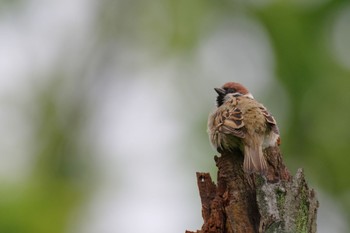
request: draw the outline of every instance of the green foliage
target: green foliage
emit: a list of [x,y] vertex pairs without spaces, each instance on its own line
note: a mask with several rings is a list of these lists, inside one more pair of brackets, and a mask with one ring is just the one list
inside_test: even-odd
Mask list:
[[[52,232],[60,233],[65,231],[67,223],[68,217],[74,208],[80,201],[82,194],[75,188],[62,183],[63,184],[52,183],[51,185],[35,184],[29,184],[28,187],[23,188],[23,187],[18,188],[12,187],[6,192],[2,192],[1,195],[0,207],[2,211],[0,223],[0,231],[6,233],[17,233],[15,232],[28,233],[34,232],[43,233]],[[15,191],[17,194],[13,197]]]
[[45,87],[42,91],[38,91],[35,100],[35,106],[32,106],[31,111],[26,113],[31,122],[36,130],[34,140],[33,151],[28,151],[28,156],[33,155],[34,164],[31,173],[23,183],[1,187],[0,194],[0,232],[7,233],[46,233],[50,232],[55,233],[65,233],[69,218],[72,213],[83,201],[87,190],[86,179],[92,176],[86,174],[88,167],[88,157],[81,157],[77,135],[81,128],[83,122],[81,118],[83,112],[82,105],[69,107],[65,105],[65,109],[61,108],[59,98],[61,93],[66,93],[56,78],[52,85]]
[[[282,132],[282,141],[283,153],[289,162],[288,167],[305,167],[308,178],[316,185],[334,195],[335,199],[341,202],[350,217],[350,201],[348,193],[350,185],[348,165],[350,161],[349,151],[350,125],[350,99],[349,95],[350,71],[339,64],[335,58],[331,43],[335,16],[340,8],[349,4],[345,1],[336,0],[322,1],[306,6],[304,1],[265,1],[259,5],[259,1],[157,0],[114,1],[102,0],[93,9],[89,29],[91,33],[87,49],[91,57],[81,57],[82,63],[77,65],[64,54],[57,62],[56,66],[79,71],[68,77],[62,76],[62,70],[52,69],[53,81],[42,89],[33,88],[36,97],[31,106],[22,107],[34,112],[33,116],[26,112],[34,129],[32,151],[28,151],[28,155],[33,157],[32,171],[24,183],[8,186],[4,185],[0,186],[0,232],[9,233],[15,232],[56,233],[63,232],[69,215],[84,199],[84,193],[87,173],[90,165],[82,154],[82,148],[88,146],[80,144],[81,131],[84,127],[87,103],[83,100],[88,90],[82,88],[83,76],[96,66],[101,71],[97,74],[99,81],[88,85],[104,84],[103,76],[105,68],[114,69],[119,61],[114,63],[115,50],[106,48],[122,46],[128,43],[132,48],[147,48],[146,53],[152,53],[168,58],[180,54],[187,66],[191,67],[196,65],[191,56],[200,43],[218,27],[223,23],[232,22],[239,16],[247,17],[257,22],[266,32],[274,54],[274,74],[287,93],[290,105],[288,118]],[[199,148],[209,148],[205,132],[207,113],[201,111],[195,102],[189,110],[184,103],[182,112],[191,112],[194,124],[188,126],[190,132],[200,132],[200,136],[191,134],[183,142],[192,156]],[[197,71],[190,75],[177,77],[173,88],[181,95],[187,96],[182,102],[189,103],[193,99],[198,100],[209,91],[199,86],[200,94],[194,98],[194,90],[198,85],[198,79],[188,79],[192,75],[197,75]],[[16,6],[27,7],[25,1],[5,1],[0,2],[1,6],[11,7]],[[300,211],[300,232],[304,231],[306,205],[302,205]],[[279,206],[285,202],[283,193],[277,192]],[[190,94],[184,94],[184,82],[191,90]],[[71,87],[69,92],[66,87],[68,82]],[[228,80],[234,74],[227,74]],[[134,70],[133,63],[128,69]],[[66,94],[69,98],[61,100]],[[1,10],[0,14],[4,14],[6,10]]]
[[[277,76],[287,90],[291,103],[291,107],[287,133],[284,137],[284,141],[288,144],[283,145],[285,156],[292,155],[298,166],[306,166],[308,175],[325,189],[341,198],[350,185],[346,166],[350,161],[350,157],[345,156],[350,149],[348,141],[350,129],[348,122],[350,118],[350,110],[344,106],[350,106],[349,92],[347,90],[350,84],[350,72],[335,62],[330,43],[331,31],[328,30],[327,26],[335,23],[330,16],[340,8],[342,1],[332,1],[327,5],[306,10],[289,3],[276,3],[265,9],[256,11],[256,14],[269,31],[275,52],[277,65]],[[340,201],[349,205],[349,200],[343,199]]]

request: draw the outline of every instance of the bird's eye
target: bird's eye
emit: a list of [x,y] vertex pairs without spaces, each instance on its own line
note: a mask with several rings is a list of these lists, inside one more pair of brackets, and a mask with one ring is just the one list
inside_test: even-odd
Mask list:
[[226,88],[226,93],[234,93],[237,91],[233,88],[228,88],[227,90]]

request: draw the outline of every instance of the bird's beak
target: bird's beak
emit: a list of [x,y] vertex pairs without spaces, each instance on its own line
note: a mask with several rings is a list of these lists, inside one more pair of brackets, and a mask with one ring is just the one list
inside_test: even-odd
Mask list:
[[220,88],[214,88],[214,89],[217,93],[219,95],[225,95],[226,93],[226,91],[224,89]]

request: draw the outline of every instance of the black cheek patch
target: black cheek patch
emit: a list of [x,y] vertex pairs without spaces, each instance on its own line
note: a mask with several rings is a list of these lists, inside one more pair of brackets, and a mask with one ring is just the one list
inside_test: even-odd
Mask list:
[[224,96],[222,95],[218,95],[216,100],[217,104],[217,107],[221,106],[224,102]]

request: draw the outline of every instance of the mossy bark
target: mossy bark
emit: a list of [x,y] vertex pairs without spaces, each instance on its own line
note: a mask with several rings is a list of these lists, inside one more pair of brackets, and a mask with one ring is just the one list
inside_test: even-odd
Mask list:
[[[292,177],[282,161],[282,157],[278,147],[265,149],[264,154],[269,166],[268,172],[266,176],[262,176],[254,174],[249,175],[243,172],[242,168],[243,160],[243,156],[240,151],[228,152],[222,153],[220,157],[215,156],[216,165],[218,168],[218,175],[217,186],[212,181],[209,173],[197,173],[197,182],[202,204],[202,215],[204,223],[201,229],[195,232],[200,233],[260,233],[264,232],[269,233],[316,233],[316,221],[318,202],[314,191],[308,187],[302,169],[298,170],[296,175]],[[192,233],[190,230],[185,232]]]

